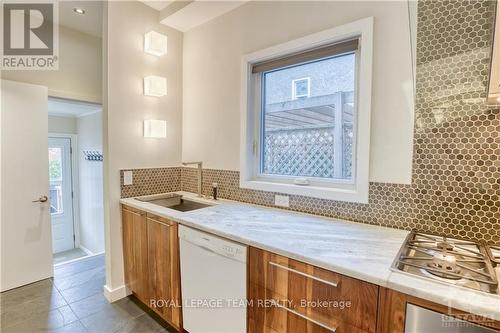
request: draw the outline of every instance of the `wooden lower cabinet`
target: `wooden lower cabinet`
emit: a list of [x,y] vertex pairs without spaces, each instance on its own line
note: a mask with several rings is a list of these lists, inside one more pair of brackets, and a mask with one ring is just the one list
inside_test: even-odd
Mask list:
[[[484,326],[500,330],[500,322],[473,315],[375,285],[249,246],[248,263],[248,333],[404,333],[406,309],[407,304],[411,304]],[[177,223],[124,205],[122,209],[123,233],[123,248],[125,271],[125,283],[137,298],[180,332],[184,332],[182,322],[178,228]]]
[[[451,308],[389,289],[348,277],[256,248],[249,248],[248,285],[248,297],[250,305],[248,309],[248,333],[405,333],[406,305],[411,304],[456,318],[500,331],[500,322]],[[351,302],[348,308],[346,302]]]
[[176,328],[180,330],[181,326],[181,310],[180,287],[180,271],[178,237],[178,228],[177,224],[167,220],[153,216],[148,215],[147,219],[148,237],[148,254],[149,264],[148,264],[150,300],[150,307],[163,318],[170,323]]
[[147,278],[148,274],[148,246],[146,217],[146,213],[133,209],[124,208],[122,211],[122,223],[124,259],[125,281],[126,286],[133,292],[136,297],[144,303],[147,303],[149,298],[149,283]]
[[263,332],[276,333],[317,333],[375,333],[376,329],[378,294],[378,286],[345,276],[262,250],[250,248],[249,253],[249,283],[248,292],[250,304],[248,311],[248,321],[249,333],[259,333]]
[[122,206],[122,213],[123,252],[124,258],[125,284],[137,298],[175,328],[182,332],[182,324],[180,286],[180,271],[177,223],[127,206]]
[[429,310],[448,315],[452,317],[474,323],[480,326],[491,328],[496,330],[500,330],[500,321],[496,321],[451,308],[412,296],[389,289],[381,287],[379,295],[379,305],[377,325],[377,333],[404,333],[405,327],[406,308],[409,303]]

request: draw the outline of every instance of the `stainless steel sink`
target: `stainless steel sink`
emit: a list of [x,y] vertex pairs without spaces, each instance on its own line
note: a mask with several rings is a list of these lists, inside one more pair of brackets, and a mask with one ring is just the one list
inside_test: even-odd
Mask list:
[[170,194],[165,194],[140,198],[134,198],[137,200],[150,203],[171,209],[183,212],[195,210],[212,206],[213,205],[198,202],[183,198],[182,195],[177,194],[173,193],[168,193]]
[[168,208],[176,210],[183,212],[195,210],[204,208],[212,206],[212,205],[207,204],[189,200],[187,199],[181,199],[180,203],[177,205],[172,206],[168,207]]

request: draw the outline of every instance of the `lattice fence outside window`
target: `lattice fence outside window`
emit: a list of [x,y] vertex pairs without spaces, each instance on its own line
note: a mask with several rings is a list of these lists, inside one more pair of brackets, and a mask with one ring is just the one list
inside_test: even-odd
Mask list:
[[335,178],[334,171],[335,167],[335,163],[342,163],[342,178],[347,179],[352,178],[352,124],[346,122],[343,127],[343,157],[341,161],[335,161],[334,146],[334,131],[333,126],[331,127],[312,129],[299,129],[270,131],[266,132],[264,150],[263,173],[266,174],[329,178]]

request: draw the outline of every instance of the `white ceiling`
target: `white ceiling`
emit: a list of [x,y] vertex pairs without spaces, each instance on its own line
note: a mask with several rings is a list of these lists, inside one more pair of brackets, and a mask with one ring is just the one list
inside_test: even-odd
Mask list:
[[[178,30],[185,32],[226,13],[244,4],[250,0],[221,0],[217,1],[211,0],[179,0],[167,1],[139,0],[142,2],[160,12],[160,23]],[[183,5],[178,4],[183,1]]]
[[50,97],[48,101],[48,113],[50,116],[69,117],[79,117],[90,114],[102,111],[102,106],[98,104],[88,103],[76,101],[54,98]]
[[161,23],[174,28],[183,32],[188,31],[202,24],[212,20],[244,4],[247,1],[202,1],[198,0],[192,2],[188,5],[177,11],[162,19]]
[[[169,1],[157,0],[139,0],[160,13],[161,23],[181,31],[185,32],[226,13],[250,0],[221,0],[217,1],[209,0],[173,0]],[[84,33],[98,37],[102,37],[102,1],[73,0],[69,1],[63,0],[59,0],[59,24]],[[74,12],[75,7],[81,8],[85,10],[85,14],[81,15]],[[170,6],[174,3],[179,4],[179,6]],[[178,3],[184,2],[184,5]]]
[[175,1],[168,1],[156,0],[158,1],[152,0],[148,0],[150,1],[144,0],[146,1],[141,1],[145,4],[159,11],[163,10],[165,8],[173,2]]
[[[102,36],[102,1],[82,1],[59,1],[59,25],[61,25],[84,33],[98,37]],[[86,10],[84,15],[78,14],[72,10],[76,7]]]

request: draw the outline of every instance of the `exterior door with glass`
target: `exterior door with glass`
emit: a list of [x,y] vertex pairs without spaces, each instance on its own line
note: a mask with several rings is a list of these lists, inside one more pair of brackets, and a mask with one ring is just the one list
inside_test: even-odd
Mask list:
[[67,137],[49,137],[49,146],[48,150],[49,156],[49,185],[50,207],[52,222],[53,253],[57,253],[69,250],[74,248],[74,227],[72,197],[72,179],[71,156],[71,138]]

